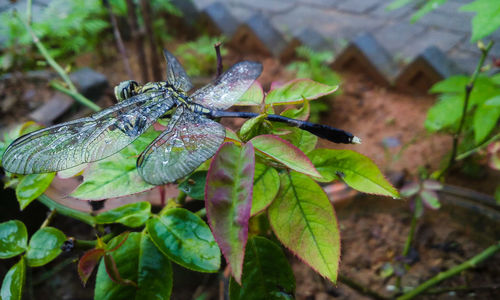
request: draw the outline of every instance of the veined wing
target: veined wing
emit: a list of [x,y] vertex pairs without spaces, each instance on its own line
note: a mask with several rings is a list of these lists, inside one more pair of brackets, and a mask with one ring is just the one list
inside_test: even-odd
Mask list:
[[213,82],[203,87],[195,92],[191,95],[191,100],[195,103],[203,105],[204,107],[222,110],[226,109],[233,105],[247,90],[262,72],[262,66],[259,62],[243,61],[234,65]]
[[144,180],[150,184],[159,185],[174,181],[187,175],[197,168],[199,165],[214,155],[217,150],[224,140],[225,136],[225,129],[222,125],[203,116],[192,112],[183,106],[180,106],[172,118],[166,130],[145,149],[138,159],[137,164],[139,173]]
[[167,50],[163,49],[164,55],[167,62],[167,82],[176,88],[186,92],[192,89],[193,87],[189,77],[182,66],[174,55]]
[[70,168],[85,163],[102,159],[119,151],[131,143],[160,117],[174,105],[174,101],[164,93],[157,91],[138,95],[125,100],[114,106],[88,117],[60,124],[36,131],[20,137],[7,148],[2,159],[4,169],[13,173],[24,174],[54,172]]

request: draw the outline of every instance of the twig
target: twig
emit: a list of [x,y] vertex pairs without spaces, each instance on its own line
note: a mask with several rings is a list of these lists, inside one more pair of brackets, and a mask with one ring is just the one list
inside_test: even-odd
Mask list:
[[457,160],[462,160],[479,151],[486,147],[493,142],[500,139],[500,133],[495,135],[486,141],[474,148],[461,154],[457,155],[456,161]]
[[[414,211],[412,217],[410,228],[405,244],[402,254],[403,257],[406,257],[410,251],[417,223],[418,218],[417,215],[417,209],[414,209]],[[396,280],[395,285],[398,291],[401,291],[401,276],[396,276]],[[415,208],[419,205],[418,201],[421,201],[421,199],[417,197],[415,200]]]
[[467,269],[474,267],[478,264],[484,260],[488,258],[500,250],[500,240],[497,243],[489,247],[482,252],[461,264],[452,268],[447,271],[440,273],[408,292],[397,298],[399,300],[406,300],[411,299],[421,294],[428,289],[433,286],[444,280],[449,278]]
[[44,227],[48,226],[54,217],[56,215],[57,211],[56,209],[51,209],[50,213],[49,213],[44,221],[40,227],[40,229],[44,228]]
[[216,78],[217,78],[222,74],[223,68],[222,56],[221,55],[220,47],[222,43],[221,42],[217,42],[214,46],[216,52],[217,62],[217,69]]
[[78,102],[83,105],[95,111],[99,111],[101,110],[100,106],[99,106],[81,94],[79,93],[66,88],[57,82],[56,81],[52,81],[48,84],[55,89],[64,93],[70,96]]
[[31,25],[32,21],[32,0],[28,0],[27,3],[27,24],[30,25]]
[[141,9],[143,16],[144,23],[149,44],[150,44],[150,65],[152,69],[153,75],[153,80],[158,81],[162,79],[162,73],[160,65],[158,53],[154,39],[153,29],[152,24],[151,9],[150,5],[149,0],[141,0]]
[[139,29],[136,13],[136,5],[133,0],[126,0],[127,6],[128,18],[128,22],[131,28],[131,34],[135,44],[139,62],[141,73],[141,78],[143,83],[148,82],[148,76],[149,78],[144,45],[144,40],[143,33]]
[[470,96],[477,78],[481,72],[484,62],[490,50],[493,45],[493,41],[490,41],[486,47],[480,47],[482,54],[474,72],[465,88],[465,98],[460,121],[459,126],[456,132],[453,136],[453,142],[452,151],[449,162],[445,168],[440,172],[439,177],[440,178],[447,173],[449,169],[453,166],[456,161],[457,152],[459,140],[461,134],[463,129],[468,108]]
[[[91,249],[96,247],[97,245],[97,240],[85,240],[75,239],[75,247],[79,249]],[[110,233],[105,235],[100,238],[102,242],[106,243],[107,242],[117,235],[118,234],[112,233]]]
[[107,10],[109,15],[113,30],[113,32],[116,42],[119,53],[120,52],[127,76],[131,79],[133,78],[133,72],[132,72],[126,51],[118,26],[116,19],[112,11],[111,7],[109,3],[109,0],[103,0],[103,3]]
[[53,210],[57,210],[57,213],[76,219],[88,224],[88,225],[93,226],[96,224],[94,217],[87,213],[72,209],[61,204],[56,202],[47,196],[43,194],[37,199],[42,203],[50,209]]
[[379,294],[376,292],[364,286],[350,278],[346,276],[339,273],[338,277],[338,281],[339,281],[353,289],[362,294],[374,298],[372,299],[385,300],[390,299],[388,298]]

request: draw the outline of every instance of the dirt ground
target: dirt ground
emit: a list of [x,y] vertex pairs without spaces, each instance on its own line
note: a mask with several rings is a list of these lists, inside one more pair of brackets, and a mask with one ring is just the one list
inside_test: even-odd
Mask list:
[[[327,100],[332,110],[321,118],[322,123],[350,131],[363,140],[361,145],[337,145],[321,140],[319,146],[340,149],[352,149],[370,157],[385,172],[398,172],[407,174],[407,179],[416,176],[418,167],[423,166],[435,171],[451,146],[451,138],[445,135],[427,134],[423,126],[427,111],[435,101],[434,97],[408,94],[377,86],[362,74],[344,73],[341,94]],[[336,207],[342,233],[342,258],[340,267],[341,273],[350,277],[385,295],[389,295],[389,290],[394,284],[394,277],[385,280],[380,274],[383,264],[397,262],[406,238],[411,217],[406,203],[366,196],[353,198],[347,205]],[[492,241],[487,239],[478,240],[474,230],[465,226],[444,212],[430,214],[421,222],[417,230],[413,265],[402,281],[403,287],[415,286],[427,278],[462,262],[485,248]],[[496,290],[491,285],[500,285],[500,256],[496,255],[489,262],[445,282],[440,287],[462,286],[479,287],[475,292],[460,292],[425,296],[426,299],[456,299],[466,296],[476,299],[493,299]],[[4,97],[17,97],[10,106],[0,112],[0,126],[5,127],[19,121],[27,120],[27,114],[53,95],[44,82],[24,83],[13,86],[0,83],[0,94]],[[297,299],[364,299],[361,295],[342,284],[332,285],[294,257],[290,256],[297,283]],[[92,67],[107,76],[111,86],[99,102],[102,106],[113,105],[112,87],[121,81],[127,79],[120,59],[110,59],[103,63],[97,56],[90,54],[79,58],[78,65]],[[47,292],[51,289],[64,289],[57,295],[66,295],[64,299],[90,299],[89,289],[81,289],[78,282],[69,284],[76,279],[75,267],[71,264],[48,285],[40,289]],[[293,74],[288,73],[276,59],[230,54],[224,62],[226,66],[242,59],[251,59],[263,61],[264,71],[259,81],[268,88],[273,80],[286,81],[293,78]],[[499,174],[495,173],[485,179],[464,179],[461,175],[453,174],[453,182],[464,184],[475,190],[491,194],[498,182]],[[218,296],[219,285],[217,280],[207,278],[200,280],[215,300]],[[192,286],[174,293],[173,299],[183,299],[186,291],[194,291]],[[135,74],[140,74],[137,62],[131,54],[131,65]],[[154,190],[145,196],[157,203],[159,198]],[[238,128],[242,120],[224,124]],[[386,147],[383,143],[388,139],[395,143],[394,147]],[[72,112],[65,119],[73,118]],[[81,207],[88,205],[80,202]]]

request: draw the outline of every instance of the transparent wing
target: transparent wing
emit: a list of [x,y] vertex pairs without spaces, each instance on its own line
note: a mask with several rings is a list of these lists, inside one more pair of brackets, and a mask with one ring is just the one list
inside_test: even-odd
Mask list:
[[186,92],[192,89],[193,87],[189,77],[180,63],[174,55],[167,50],[163,49],[164,55],[167,62],[167,82],[176,88]]
[[262,66],[260,63],[248,61],[244,61],[234,65],[213,82],[194,92],[191,96],[191,100],[208,108],[213,108],[223,110],[228,108],[234,104],[247,90],[262,72]]
[[2,159],[4,169],[13,173],[24,174],[54,172],[70,168],[88,162],[96,161],[109,156],[121,150],[132,142],[160,117],[174,105],[174,100],[166,98],[166,94],[158,92],[152,92],[135,96],[125,100],[114,106],[88,117],[60,124],[36,131],[20,137],[7,148]]
[[140,156],[137,163],[139,173],[144,180],[150,184],[159,185],[174,181],[187,175],[197,168],[199,165],[214,155],[218,148],[224,140],[225,136],[225,128],[216,122],[194,113],[182,106],[177,109],[165,132],[163,133],[148,146]]

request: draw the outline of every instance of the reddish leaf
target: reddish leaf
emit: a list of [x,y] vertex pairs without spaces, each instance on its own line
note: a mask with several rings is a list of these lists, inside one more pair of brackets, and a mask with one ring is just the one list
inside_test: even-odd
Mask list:
[[104,260],[106,271],[110,279],[114,282],[121,285],[129,285],[137,287],[137,285],[134,281],[126,279],[124,279],[121,277],[115,262],[114,258],[108,253],[107,252],[104,256]]
[[232,274],[236,281],[241,283],[242,268],[245,248],[248,236],[248,223],[250,216],[252,196],[255,165],[254,149],[251,143],[247,143],[241,148],[231,143],[224,143],[212,161],[207,177],[205,192],[205,200],[208,222],[211,228],[215,238],[226,260],[231,267]]
[[289,142],[274,135],[261,135],[251,139],[251,141],[255,148],[257,150],[283,164],[289,168],[302,173],[316,177],[321,177],[321,176],[314,166],[309,158],[298,148]]
[[85,286],[95,267],[98,263],[101,258],[105,253],[105,249],[91,249],[84,254],[79,261],[78,266],[78,273],[83,284]]

